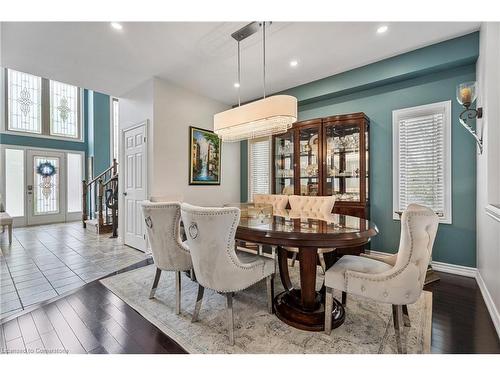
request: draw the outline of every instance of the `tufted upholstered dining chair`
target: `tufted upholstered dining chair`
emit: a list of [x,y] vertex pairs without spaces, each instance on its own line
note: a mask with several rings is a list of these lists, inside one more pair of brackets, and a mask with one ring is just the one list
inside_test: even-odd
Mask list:
[[192,319],[193,322],[197,322],[205,287],[226,295],[227,305],[229,335],[230,343],[234,344],[233,293],[243,290],[266,278],[267,290],[267,300],[268,310],[272,315],[273,309],[274,277],[274,260],[241,252],[237,254],[235,250],[235,236],[240,217],[240,210],[234,207],[220,208],[204,208],[183,203],[181,209],[182,219],[186,229],[187,239],[193,262],[193,266],[199,286],[195,308]]
[[286,209],[287,205],[288,205],[289,199],[287,195],[269,194],[254,194],[253,197],[253,202],[255,203],[268,204],[272,204],[273,208],[273,210],[278,211]]
[[[253,194],[253,203],[260,204],[271,204],[273,207],[273,213],[279,212],[285,210],[288,204],[288,195],[268,194]],[[257,244],[246,242],[241,246],[245,251],[257,247],[257,254],[263,255],[263,250],[261,244]],[[276,248],[272,246],[272,257],[276,252]]]
[[371,258],[345,255],[325,273],[326,296],[325,309],[325,333],[331,334],[333,295],[333,289],[365,297],[381,303],[387,303],[392,305],[394,325],[398,352],[406,352],[406,347],[402,344],[401,335],[402,325],[409,326],[410,322],[406,307],[409,304],[415,303],[420,297],[424,284],[426,273],[438,227],[439,218],[430,208],[411,203],[401,217],[401,233],[399,249],[393,264],[379,261]]
[[[303,196],[293,195],[288,197],[292,213],[303,218],[318,219],[331,215],[335,202],[335,196]],[[318,256],[323,272],[326,272],[326,264],[324,258],[324,254],[335,250],[335,248],[320,248],[318,251]],[[291,248],[287,247],[286,250],[293,252],[292,263],[292,267],[294,266],[299,248]]]
[[142,209],[147,229],[148,238],[151,248],[156,271],[149,298],[153,299],[161,276],[162,271],[174,271],[176,274],[175,278],[176,292],[176,313],[180,314],[181,272],[192,270],[192,264],[190,252],[186,244],[182,242],[180,235],[180,221],[181,215],[179,202],[156,202],[146,201],[142,203]]

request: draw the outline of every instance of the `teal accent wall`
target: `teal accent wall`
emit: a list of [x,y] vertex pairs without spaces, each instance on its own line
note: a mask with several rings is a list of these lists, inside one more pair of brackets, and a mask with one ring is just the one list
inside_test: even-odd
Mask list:
[[95,174],[101,173],[111,165],[110,141],[111,139],[110,112],[110,96],[101,93],[94,92],[94,166]]
[[[476,267],[476,147],[473,139],[458,123],[460,107],[455,98],[456,85],[462,82],[475,80],[475,64],[478,54],[478,32],[453,40],[399,56],[402,67],[398,67],[398,56],[358,69],[364,80],[356,79],[357,69],[319,81],[285,91],[299,98],[299,120],[303,120],[353,112],[364,112],[370,119],[370,199],[371,217],[381,232],[372,240],[371,249],[393,253],[397,251],[400,233],[400,222],[392,219],[392,110],[451,100],[452,106],[452,224],[440,224],[433,253],[433,260],[452,264]],[[401,71],[405,71],[401,79],[386,78],[380,84],[378,72],[393,71],[393,76],[398,76]],[[246,201],[247,171],[242,169],[242,201]],[[247,165],[246,142],[242,142],[241,165]],[[408,56],[417,56],[422,65],[423,73],[419,68],[419,64],[410,62]],[[370,67],[374,69],[371,83],[369,77]],[[346,75],[352,78],[353,84],[344,80]],[[456,60],[448,59],[453,49]],[[345,82],[339,96],[339,82]],[[434,62],[431,67],[425,62],[432,58]],[[404,68],[412,65],[413,72]],[[326,82],[332,86],[328,90]],[[347,94],[344,87],[349,87]]]
[[35,147],[55,149],[69,150],[76,151],[86,151],[87,146],[85,142],[79,142],[60,140],[45,138],[24,136],[20,136],[9,134],[0,134],[0,144],[7,144],[21,146]]
[[110,148],[111,133],[110,122],[110,97],[107,95],[89,90],[87,97],[88,102],[87,111],[87,125],[89,137],[88,148],[87,152],[89,157],[94,157],[94,176],[98,175],[111,165]]

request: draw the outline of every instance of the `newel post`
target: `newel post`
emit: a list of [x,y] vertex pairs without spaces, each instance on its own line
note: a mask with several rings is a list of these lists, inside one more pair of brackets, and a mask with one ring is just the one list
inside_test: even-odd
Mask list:
[[100,230],[104,224],[103,213],[103,202],[104,188],[102,179],[99,179],[98,194],[98,225]]
[[86,228],[87,212],[87,194],[88,190],[86,180],[83,180],[82,183],[82,218],[83,228]]

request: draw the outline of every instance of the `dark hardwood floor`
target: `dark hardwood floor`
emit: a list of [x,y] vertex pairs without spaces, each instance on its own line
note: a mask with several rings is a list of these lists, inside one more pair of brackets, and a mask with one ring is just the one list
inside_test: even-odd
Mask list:
[[74,293],[57,301],[41,307],[6,323],[0,327],[0,333],[3,338],[0,347],[6,347],[8,351],[26,350],[30,352],[93,353],[186,353],[182,348],[101,284],[96,281],[85,286]]
[[[33,352],[106,353],[186,353],[181,347],[97,281],[83,287],[74,293],[16,318],[0,326],[0,352],[24,351]],[[500,343],[479,289],[474,279],[440,273],[441,280],[424,288],[433,292],[432,353],[500,353]]]
[[432,353],[500,353],[500,341],[479,288],[475,279],[443,273],[437,273],[442,279],[423,288],[432,292],[433,296],[432,335],[431,348]]

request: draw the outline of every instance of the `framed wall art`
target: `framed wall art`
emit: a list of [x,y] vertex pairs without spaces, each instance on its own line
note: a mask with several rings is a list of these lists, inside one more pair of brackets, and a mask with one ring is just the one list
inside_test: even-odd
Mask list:
[[189,147],[189,185],[220,185],[221,177],[221,140],[214,132],[207,130],[190,126],[189,131],[190,144]]

